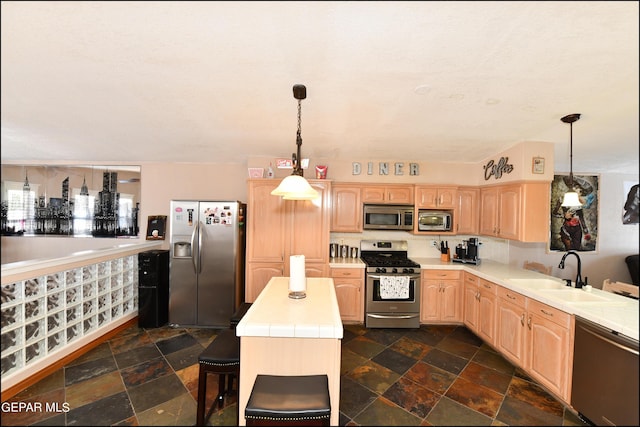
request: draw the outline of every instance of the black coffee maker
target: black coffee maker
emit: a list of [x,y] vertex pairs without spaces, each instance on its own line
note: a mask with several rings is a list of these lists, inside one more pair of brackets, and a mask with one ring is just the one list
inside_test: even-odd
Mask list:
[[477,265],[481,262],[478,255],[478,248],[480,244],[478,241],[478,238],[470,238],[467,240],[463,240],[462,244],[457,245],[455,252],[456,256],[451,261],[455,262],[465,263]]

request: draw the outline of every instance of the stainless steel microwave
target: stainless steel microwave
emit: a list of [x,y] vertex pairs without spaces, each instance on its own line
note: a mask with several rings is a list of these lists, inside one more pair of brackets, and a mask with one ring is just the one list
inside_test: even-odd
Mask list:
[[413,230],[414,209],[412,206],[400,205],[372,205],[364,204],[364,215],[363,228],[366,230]]
[[452,215],[450,211],[426,210],[419,210],[418,217],[418,231],[451,231],[452,227]]

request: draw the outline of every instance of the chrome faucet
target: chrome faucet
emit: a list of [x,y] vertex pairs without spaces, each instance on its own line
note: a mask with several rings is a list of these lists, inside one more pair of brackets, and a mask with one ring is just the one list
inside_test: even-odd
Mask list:
[[577,252],[571,250],[564,254],[557,268],[564,269],[565,267],[565,259],[570,255],[574,255],[577,259],[577,275],[575,281],[575,288],[582,288],[583,284],[581,274],[581,260]]

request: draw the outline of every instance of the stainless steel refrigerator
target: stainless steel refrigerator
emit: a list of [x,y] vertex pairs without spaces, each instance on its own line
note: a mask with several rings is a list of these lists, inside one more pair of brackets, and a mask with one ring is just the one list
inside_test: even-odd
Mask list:
[[246,204],[236,201],[215,201],[173,200],[171,204],[170,233],[169,323],[173,326],[187,326],[221,328],[229,327],[231,315],[244,299],[245,224]]

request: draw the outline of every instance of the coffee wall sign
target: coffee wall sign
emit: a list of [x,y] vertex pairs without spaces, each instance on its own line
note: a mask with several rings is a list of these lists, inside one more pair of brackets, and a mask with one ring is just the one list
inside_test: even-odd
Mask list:
[[[366,162],[366,175],[373,175],[377,172],[378,175],[389,175],[391,171],[395,175],[401,176],[407,173],[411,176],[419,176],[419,163],[409,163],[407,169],[404,162],[396,162],[392,164],[388,162],[379,162],[376,167],[373,162]],[[352,175],[361,175],[363,172],[361,162],[352,162]]]
[[485,180],[489,180],[493,175],[496,179],[500,179],[504,173],[511,173],[513,170],[513,165],[508,164],[508,157],[501,157],[497,164],[491,159],[484,167],[484,176]]

